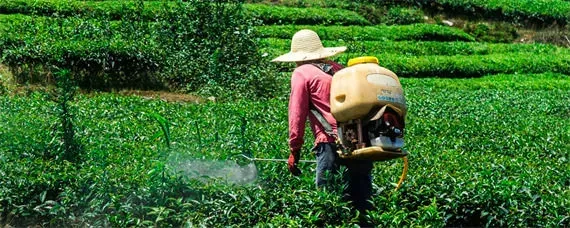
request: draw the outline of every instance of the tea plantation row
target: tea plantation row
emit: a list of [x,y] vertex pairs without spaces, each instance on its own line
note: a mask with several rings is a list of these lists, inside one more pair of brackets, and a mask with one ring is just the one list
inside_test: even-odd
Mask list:
[[[245,4],[246,8],[254,16],[269,24],[275,23],[328,24],[357,24],[361,25],[370,23],[360,15],[355,14],[350,10],[368,6],[368,8],[381,7],[385,5],[403,5],[420,6],[427,11],[442,11],[478,17],[503,19],[507,21],[524,23],[530,21],[534,23],[552,23],[565,24],[569,22],[570,3],[563,0],[498,0],[479,0],[475,1],[437,0],[433,1],[419,0],[406,0],[402,1],[391,1],[371,3],[365,1],[348,4],[344,2],[335,2],[326,4],[322,7],[314,7],[323,3],[314,1],[303,1],[288,5],[303,7],[309,5],[315,8],[272,7],[261,4]],[[43,0],[37,1],[13,0],[0,3],[0,13],[38,13],[44,15],[68,15],[79,14],[105,16],[115,19],[119,19],[128,14],[135,14],[140,13],[146,20],[151,20],[159,9],[164,6],[175,6],[176,2],[142,1],[145,8],[141,10],[141,4],[137,1],[69,1]],[[338,7],[329,10],[325,7]]]
[[[0,39],[0,52],[3,56],[3,63],[9,66],[16,75],[17,82],[49,82],[49,67],[53,65],[72,69],[77,74],[76,81],[84,88],[113,88],[131,87],[148,88],[163,87],[165,83],[173,85],[189,82],[195,84],[192,88],[205,83],[205,79],[192,75],[180,77],[187,73],[177,71],[178,67],[172,67],[177,61],[166,57],[174,54],[167,51],[172,43],[181,42],[182,38],[171,38],[175,33],[169,27],[171,23],[127,23],[94,19],[70,18],[61,19],[42,17],[33,18],[22,15],[0,16],[4,22],[4,35]],[[363,55],[373,55],[380,58],[384,66],[397,72],[402,76],[425,77],[475,77],[488,74],[503,73],[534,73],[549,72],[570,73],[567,49],[547,45],[493,44],[455,41],[473,41],[472,37],[460,30],[436,25],[419,24],[403,26],[265,26],[257,27],[261,37],[267,37],[256,43],[263,47],[263,52],[249,58],[261,58],[267,63],[276,56],[287,51],[291,34],[302,28],[308,28],[316,30],[327,45],[341,45],[349,47],[347,54],[336,59],[345,63],[348,58]],[[239,42],[256,42],[245,35]],[[189,52],[189,50],[171,50],[179,54]],[[204,57],[207,62],[217,60]],[[197,64],[204,67],[211,63]],[[410,42],[393,42],[405,40]],[[265,58],[260,57],[265,52]],[[248,31],[234,31],[240,33]],[[233,36],[228,32],[227,36]]]
[[[359,41],[343,41],[325,40],[322,45],[331,47],[340,46],[348,46],[347,53],[356,53],[393,54],[409,56],[443,55],[443,56],[466,55],[512,54],[518,53],[525,54],[570,54],[570,52],[567,48],[563,48],[547,44],[515,44],[493,43],[470,42],[452,41],[448,42],[428,41],[394,41],[390,40],[378,41],[371,41],[367,40]],[[283,39],[268,38],[260,40],[260,45],[265,48],[261,51],[271,52],[273,56],[289,51],[291,43],[291,39]]]
[[405,0],[404,2],[415,4],[419,4],[423,7],[431,10],[448,12],[453,14],[462,15],[468,15],[478,17],[500,19],[513,22],[522,23],[532,23],[543,26],[547,25],[556,24],[566,25],[570,20],[570,2],[563,0],[542,0],[538,1],[534,0],[434,0]]
[[[100,18],[106,18],[112,20],[118,20],[139,17],[146,21],[154,21],[162,14],[176,8],[192,8],[191,4],[184,3],[157,1],[81,1],[40,0],[34,1],[24,0],[0,1],[0,14],[32,14],[46,16],[74,16],[78,15],[83,17]],[[243,7],[246,14],[260,21],[264,24],[326,24],[349,25],[369,25],[370,23],[364,18],[351,10],[335,9],[299,8],[289,7],[273,6],[261,4],[244,4]]]
[[[79,95],[71,104],[77,138],[82,146],[81,162],[76,165],[48,158],[47,154],[59,148],[57,109],[49,94],[34,92],[27,96],[0,96],[0,224],[9,223],[15,226],[42,225],[117,226],[174,226],[191,225],[218,226],[349,226],[354,216],[336,188],[331,192],[315,191],[313,177],[314,165],[302,164],[304,174],[299,178],[291,177],[284,163],[257,163],[258,180],[248,185],[230,185],[221,180],[203,183],[189,178],[190,172],[175,173],[182,166],[198,159],[211,162],[231,160],[244,152],[260,158],[285,158],[287,154],[287,92],[288,74],[282,74],[281,98],[258,102],[245,100],[234,103],[183,104],[106,94]],[[569,225],[570,189],[569,151],[570,131],[570,109],[567,102],[570,98],[570,79],[564,74],[517,74],[488,76],[474,79],[424,79],[402,78],[409,107],[405,147],[410,153],[410,170],[402,188],[396,192],[392,191],[402,168],[400,160],[375,164],[374,172],[375,195],[372,200],[377,209],[369,213],[369,220],[377,226],[472,226],[563,227]],[[309,136],[302,155],[302,159],[312,159]],[[161,122],[157,115],[164,117],[169,127],[169,135],[161,129]],[[165,144],[168,135],[170,147]]]

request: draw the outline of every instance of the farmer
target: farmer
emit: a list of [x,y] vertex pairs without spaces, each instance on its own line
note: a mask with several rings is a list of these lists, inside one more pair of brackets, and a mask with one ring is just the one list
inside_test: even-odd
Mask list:
[[[372,193],[371,172],[373,165],[371,161],[340,161],[335,142],[337,124],[330,111],[330,88],[333,74],[344,67],[343,66],[327,58],[346,51],[346,47],[323,47],[319,36],[313,31],[305,29],[297,32],[292,38],[290,52],[273,59],[272,62],[296,62],[296,67],[292,74],[288,116],[289,124],[289,143],[290,155],[288,161],[288,169],[296,177],[302,173],[297,166],[301,156],[301,150],[304,141],[305,123],[308,117],[311,129],[315,139],[313,151],[316,155],[317,164],[316,173],[316,184],[319,189],[331,184],[328,176],[337,174],[341,164],[347,167],[345,178],[348,182],[348,186],[344,189],[345,199],[352,201],[355,208],[362,212],[372,208],[368,201]],[[321,123],[317,116],[320,112],[321,120],[328,123]],[[312,109],[319,113],[313,113]],[[329,130],[325,125],[329,125]]]

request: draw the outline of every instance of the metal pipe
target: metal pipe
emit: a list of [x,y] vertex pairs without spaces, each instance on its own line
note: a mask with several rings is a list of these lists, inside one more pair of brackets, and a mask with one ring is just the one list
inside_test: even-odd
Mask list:
[[[279,162],[286,162],[289,160],[287,159],[273,159],[255,158],[251,158],[247,156],[242,154],[242,156],[246,158],[251,161],[262,161]],[[316,163],[316,160],[299,160],[300,163]]]

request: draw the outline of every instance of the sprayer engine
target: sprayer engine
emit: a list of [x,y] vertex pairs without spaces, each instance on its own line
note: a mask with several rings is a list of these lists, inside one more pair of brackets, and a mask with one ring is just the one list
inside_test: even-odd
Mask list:
[[398,151],[403,145],[404,127],[402,118],[394,111],[387,106],[378,119],[371,120],[370,118],[351,120],[345,123],[340,123],[338,127],[338,135],[343,147],[344,153],[348,153],[358,149],[373,146],[378,146],[388,150]]
[[404,142],[405,117],[407,109],[402,87],[397,76],[391,71],[378,65],[378,59],[374,57],[362,57],[349,60],[348,67],[339,71],[334,75],[331,87],[331,112],[337,121],[337,131],[340,144],[339,149],[339,155],[344,158],[365,159],[378,161],[391,159],[407,155],[402,149]]

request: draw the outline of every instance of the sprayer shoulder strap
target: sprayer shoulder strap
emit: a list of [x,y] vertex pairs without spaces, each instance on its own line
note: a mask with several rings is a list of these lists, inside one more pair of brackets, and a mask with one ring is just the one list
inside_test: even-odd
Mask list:
[[[321,124],[325,130],[326,133],[331,136],[336,137],[336,135],[333,130],[332,126],[330,124],[319,111],[316,110],[312,104],[311,103],[310,110],[317,119]],[[318,68],[325,73],[333,77],[334,73],[332,65],[325,63],[310,63],[314,66]]]
[[336,135],[333,130],[332,126],[330,124],[319,111],[318,111],[314,108],[312,106],[310,110],[317,119],[321,124],[325,130],[326,133],[331,136],[335,136]]

